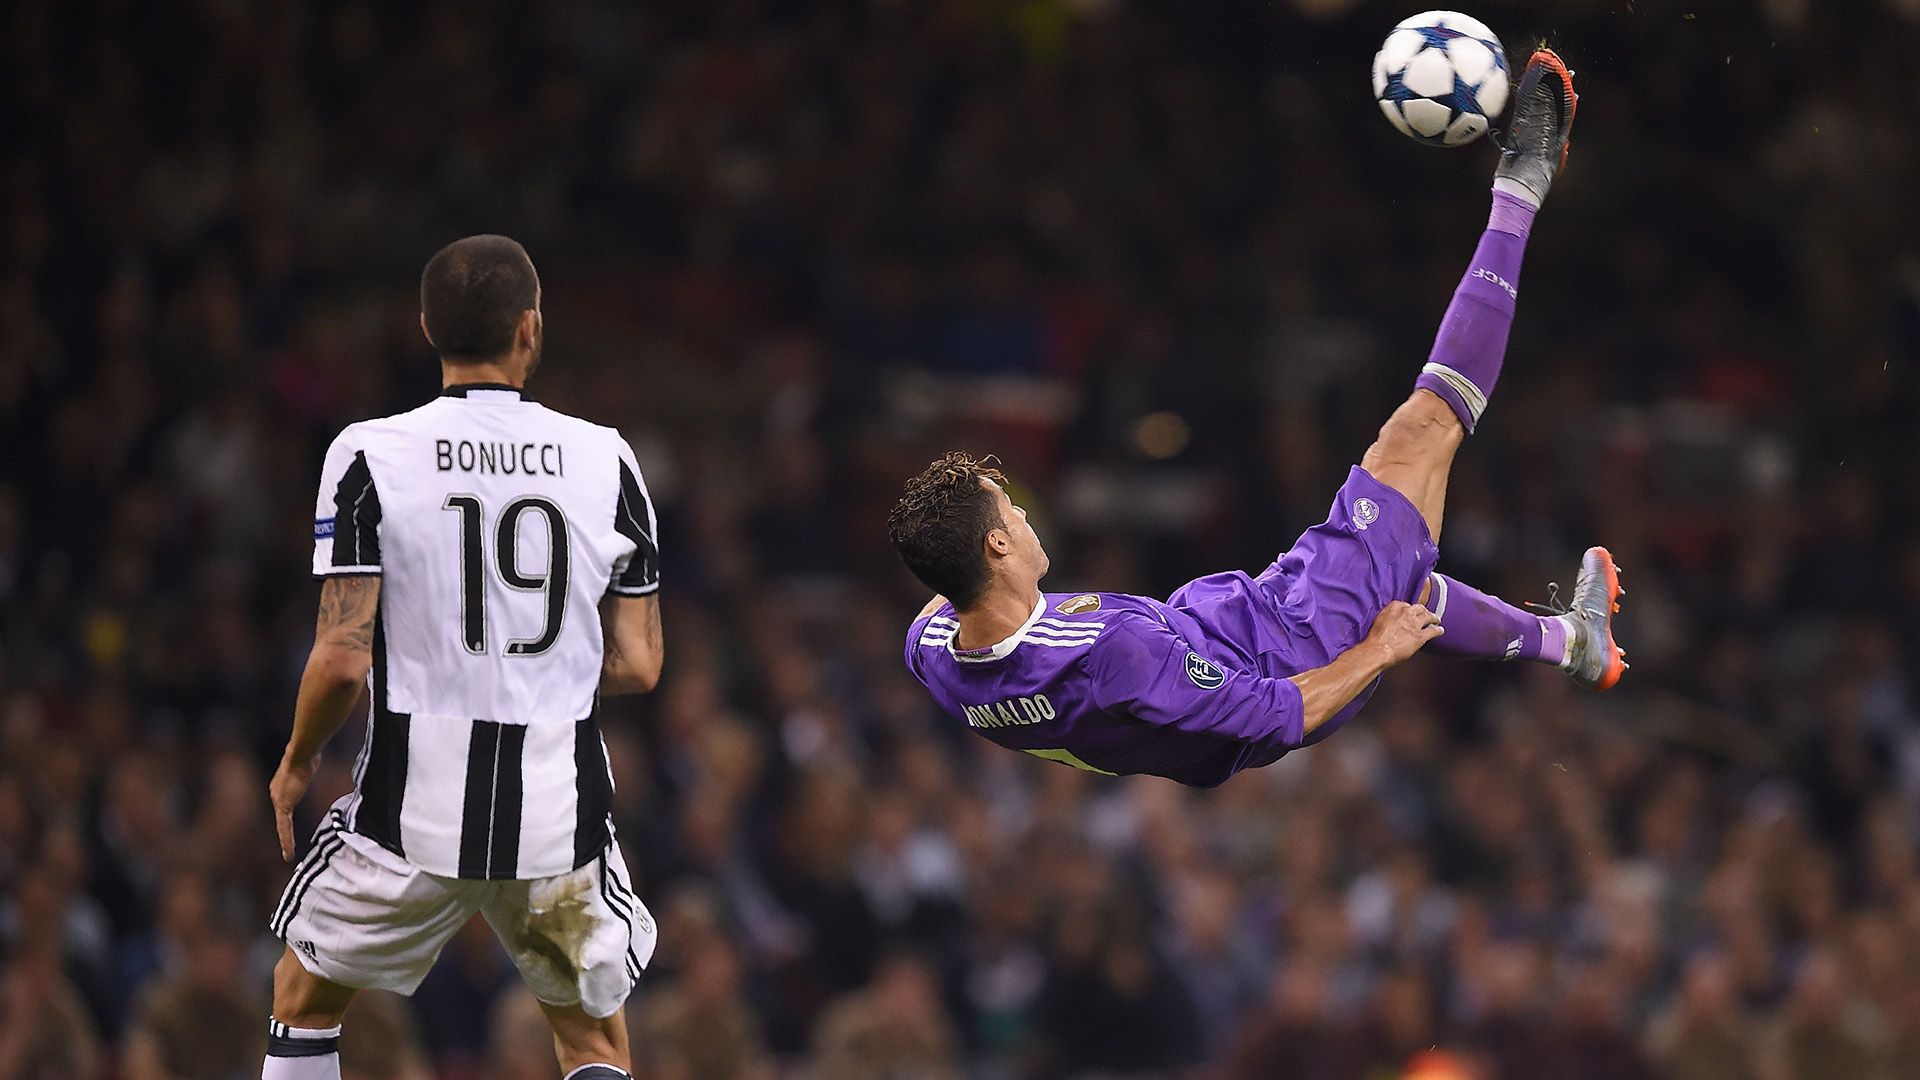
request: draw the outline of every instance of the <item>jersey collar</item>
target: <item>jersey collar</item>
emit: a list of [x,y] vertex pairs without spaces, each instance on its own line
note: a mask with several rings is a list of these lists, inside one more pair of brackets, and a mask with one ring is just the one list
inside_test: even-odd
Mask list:
[[980,649],[962,651],[955,648],[953,642],[957,635],[957,630],[945,645],[955,661],[979,663],[1000,660],[1008,655],[1023,641],[1030,630],[1046,610],[1046,600],[1043,594],[1028,618],[1016,631],[995,645]]
[[493,401],[504,400],[510,397],[512,400],[531,401],[524,388],[515,387],[502,383],[463,383],[446,386],[441,393],[442,397],[469,398],[476,400]]

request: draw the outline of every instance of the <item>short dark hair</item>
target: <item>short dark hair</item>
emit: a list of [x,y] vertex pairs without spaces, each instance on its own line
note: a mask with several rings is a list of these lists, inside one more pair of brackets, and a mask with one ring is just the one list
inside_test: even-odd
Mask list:
[[512,349],[515,331],[523,314],[537,305],[539,281],[529,256],[519,243],[502,235],[482,234],[458,240],[441,249],[427,263],[421,279],[421,307],[427,335],[443,358],[453,362],[488,360],[503,356]]
[[911,480],[888,516],[888,538],[915,575],[924,584],[947,598],[959,611],[971,607],[985,591],[991,579],[984,549],[984,539],[992,529],[1006,527],[996,499],[982,481],[1007,482],[991,456],[977,460],[963,452],[952,450]]

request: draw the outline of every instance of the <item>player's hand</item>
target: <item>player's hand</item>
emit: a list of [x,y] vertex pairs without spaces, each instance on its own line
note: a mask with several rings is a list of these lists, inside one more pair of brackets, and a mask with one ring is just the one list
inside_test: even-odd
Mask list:
[[1396,601],[1386,606],[1375,619],[1367,640],[1382,651],[1385,664],[1391,666],[1404,661],[1420,650],[1425,644],[1444,633],[1439,617],[1422,605]]
[[293,862],[295,851],[293,824],[293,811],[305,796],[313,777],[314,767],[312,761],[296,762],[284,758],[269,784],[270,798],[274,809],[279,842],[283,858],[288,863]]

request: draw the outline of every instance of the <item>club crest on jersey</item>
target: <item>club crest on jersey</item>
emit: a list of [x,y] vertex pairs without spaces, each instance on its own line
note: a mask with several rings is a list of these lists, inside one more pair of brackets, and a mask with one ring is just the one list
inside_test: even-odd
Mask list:
[[1379,513],[1379,507],[1374,501],[1368,498],[1363,497],[1356,500],[1353,505],[1352,519],[1356,528],[1363,531],[1378,519]]
[[335,517],[315,519],[313,535],[315,540],[322,540],[332,538],[335,533]]
[[1057,605],[1055,609],[1059,614],[1070,615],[1085,613],[1099,610],[1101,606],[1101,599],[1096,594],[1082,594],[1068,599]]
[[1187,676],[1197,686],[1204,690],[1212,690],[1220,688],[1226,681],[1225,673],[1215,664],[1196,653],[1188,652],[1186,659],[1185,668]]

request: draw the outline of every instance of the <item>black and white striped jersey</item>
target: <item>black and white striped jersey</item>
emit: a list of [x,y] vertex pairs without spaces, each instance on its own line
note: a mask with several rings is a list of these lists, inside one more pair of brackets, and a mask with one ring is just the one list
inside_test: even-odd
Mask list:
[[608,593],[639,597],[656,591],[659,578],[656,518],[632,450],[616,431],[544,408],[510,387],[460,386],[415,411],[349,425],[328,450],[316,507],[314,569],[316,575],[379,574],[382,580],[373,646],[369,732],[356,764],[348,826],[430,873],[459,878],[528,879],[562,874],[596,858],[607,843],[612,781],[595,714],[603,645],[598,603]]

